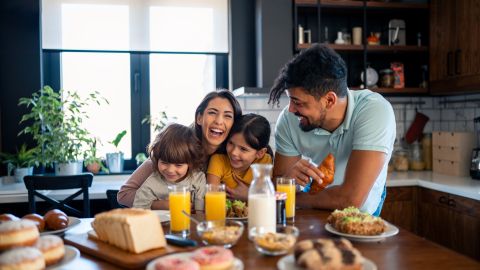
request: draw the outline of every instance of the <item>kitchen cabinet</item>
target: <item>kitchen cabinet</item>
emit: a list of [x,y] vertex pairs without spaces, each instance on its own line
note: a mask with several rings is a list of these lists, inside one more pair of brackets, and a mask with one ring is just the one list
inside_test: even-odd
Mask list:
[[480,260],[480,202],[470,199],[446,193],[423,188],[420,187],[418,201],[418,234],[421,236],[445,246],[475,259]]
[[455,94],[473,92],[480,92],[480,46],[480,2],[476,0],[432,0],[430,6],[430,89],[432,94]]
[[382,218],[395,225],[414,233],[416,233],[417,213],[417,187],[387,187],[387,195],[382,209],[381,216]]

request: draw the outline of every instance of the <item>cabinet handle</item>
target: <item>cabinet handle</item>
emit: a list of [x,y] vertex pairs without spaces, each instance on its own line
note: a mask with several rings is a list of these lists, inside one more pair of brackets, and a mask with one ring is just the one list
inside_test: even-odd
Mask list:
[[137,93],[140,91],[140,74],[139,72],[135,72],[134,75],[134,92]]
[[454,55],[452,51],[449,51],[447,54],[447,75],[449,76],[453,76],[454,74],[452,68],[453,63],[453,59]]
[[460,75],[461,73],[460,67],[460,63],[461,57],[460,59],[461,54],[461,50],[459,49],[458,48],[455,52],[455,74]]
[[448,202],[448,206],[451,207],[456,207],[456,203],[455,200],[451,199],[449,199]]
[[438,200],[439,203],[443,204],[447,204],[448,202],[448,198],[445,196],[440,196]]

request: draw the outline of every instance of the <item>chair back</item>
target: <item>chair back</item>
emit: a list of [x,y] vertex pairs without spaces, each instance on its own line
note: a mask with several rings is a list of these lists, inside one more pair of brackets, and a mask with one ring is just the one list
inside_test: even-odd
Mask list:
[[[87,218],[90,217],[90,210],[89,187],[91,187],[93,179],[93,174],[89,173],[83,173],[85,174],[63,176],[49,175],[41,175],[25,176],[24,179],[25,185],[28,191],[29,209],[31,213],[36,213],[36,196],[51,204],[50,209],[57,208],[62,210],[71,215]],[[62,189],[80,189],[63,200],[58,200],[43,194],[38,190],[59,190]],[[73,200],[73,199],[83,194],[83,212],[69,205]]]
[[126,208],[126,206],[119,204],[117,199],[117,195],[119,191],[120,190],[107,190],[106,193],[107,198],[110,208],[110,209],[125,208]]

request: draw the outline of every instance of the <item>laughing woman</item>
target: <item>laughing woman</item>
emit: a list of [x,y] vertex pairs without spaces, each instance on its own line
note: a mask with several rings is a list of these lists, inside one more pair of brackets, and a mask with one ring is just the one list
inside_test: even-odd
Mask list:
[[[232,127],[234,122],[242,115],[242,111],[238,102],[231,92],[227,90],[220,90],[207,94],[197,108],[195,114],[195,122],[194,126],[196,135],[201,141],[204,153],[209,156],[215,153],[225,153],[225,142]],[[126,182],[122,186],[116,198],[120,204],[130,207],[132,207],[136,192],[143,183],[153,172],[153,162],[149,159],[136,169]],[[152,207],[160,201],[156,201],[152,203]]]

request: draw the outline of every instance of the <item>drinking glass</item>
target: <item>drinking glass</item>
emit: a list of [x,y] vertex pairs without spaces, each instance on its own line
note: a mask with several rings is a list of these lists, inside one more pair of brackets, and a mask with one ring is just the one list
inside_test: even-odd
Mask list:
[[207,191],[205,197],[205,201],[206,219],[207,221],[222,220],[226,220],[226,199],[225,184],[207,184]]
[[190,188],[187,186],[177,185],[173,185],[168,187],[169,191],[169,195],[170,221],[170,234],[180,235],[184,237],[188,236],[190,232],[190,219],[186,215],[181,212],[184,211],[190,215],[191,203],[191,199]]
[[295,195],[296,190],[295,179],[293,178],[277,178],[276,181],[276,188],[278,192],[284,192],[287,194],[286,205],[286,216],[289,221],[294,221],[295,213],[295,199],[296,193]]

